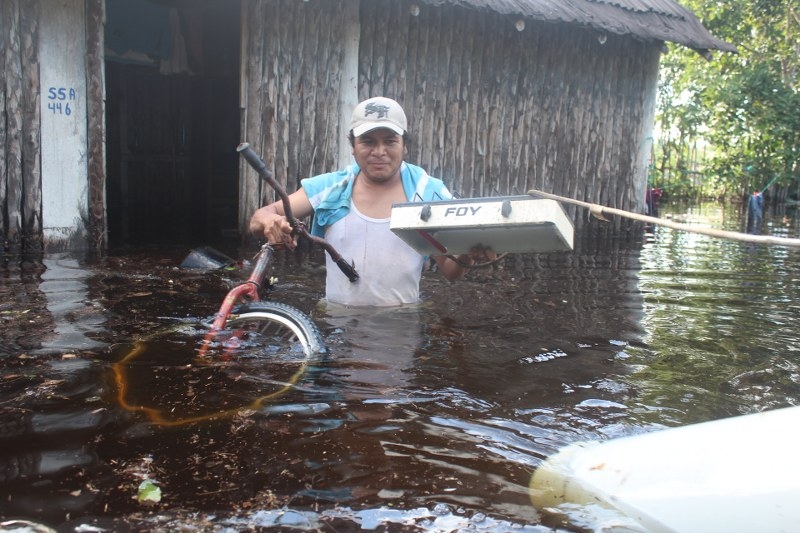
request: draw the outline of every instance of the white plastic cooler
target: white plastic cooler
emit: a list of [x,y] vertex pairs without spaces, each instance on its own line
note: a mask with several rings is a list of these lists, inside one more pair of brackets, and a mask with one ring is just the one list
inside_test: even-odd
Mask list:
[[416,202],[393,205],[390,226],[391,230],[423,255],[435,255],[464,254],[477,245],[489,246],[497,253],[518,252],[529,252],[538,253],[568,251],[573,249],[573,225],[558,202],[548,199],[537,199],[530,196],[512,196],[507,197],[462,199],[430,202]]

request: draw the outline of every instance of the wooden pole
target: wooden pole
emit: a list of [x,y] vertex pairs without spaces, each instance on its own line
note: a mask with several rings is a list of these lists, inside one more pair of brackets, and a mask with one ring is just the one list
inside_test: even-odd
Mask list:
[[607,221],[603,214],[615,215],[666,227],[677,230],[706,235],[717,238],[729,239],[746,242],[768,244],[791,247],[800,247],[800,239],[750,234],[722,230],[701,228],[674,222],[667,220],[595,204],[589,203],[531,189],[526,193],[532,196],[550,199],[587,208],[593,216],[601,220]]

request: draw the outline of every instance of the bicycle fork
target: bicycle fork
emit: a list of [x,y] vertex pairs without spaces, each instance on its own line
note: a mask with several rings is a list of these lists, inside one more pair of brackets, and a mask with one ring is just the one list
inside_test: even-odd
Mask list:
[[226,295],[200,348],[200,357],[204,356],[217,333],[225,328],[228,319],[235,305],[241,302],[260,302],[260,293],[263,281],[268,279],[268,269],[274,252],[271,246],[265,244],[261,249],[256,259],[254,268],[247,280],[231,289]]

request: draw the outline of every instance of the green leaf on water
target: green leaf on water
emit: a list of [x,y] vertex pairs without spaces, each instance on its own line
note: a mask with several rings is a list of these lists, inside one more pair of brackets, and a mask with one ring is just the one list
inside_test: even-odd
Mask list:
[[138,490],[137,498],[140,503],[151,502],[158,503],[161,499],[161,490],[152,480],[146,479],[139,485]]

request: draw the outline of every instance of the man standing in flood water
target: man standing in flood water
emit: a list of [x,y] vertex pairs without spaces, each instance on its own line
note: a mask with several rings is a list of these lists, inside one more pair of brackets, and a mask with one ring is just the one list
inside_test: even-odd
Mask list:
[[[352,259],[361,279],[351,284],[327,256],[326,298],[329,302],[358,306],[393,306],[418,302],[419,296],[419,281],[426,258],[389,230],[392,204],[416,201],[446,200],[453,197],[440,179],[429,176],[425,170],[404,161],[409,137],[405,112],[396,101],[383,97],[374,97],[359,103],[352,113],[349,136],[355,164],[341,170],[302,180],[300,189],[289,196],[293,213],[300,219],[314,214],[312,234],[326,238],[345,258]],[[251,218],[250,229],[253,234],[264,237],[273,244],[282,243],[292,248],[296,246],[282,203],[278,201],[257,210]],[[474,260],[494,256],[491,250],[479,248],[454,260],[443,255],[434,258],[442,274],[449,280],[455,280],[465,273],[464,265],[474,264]]]

